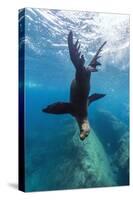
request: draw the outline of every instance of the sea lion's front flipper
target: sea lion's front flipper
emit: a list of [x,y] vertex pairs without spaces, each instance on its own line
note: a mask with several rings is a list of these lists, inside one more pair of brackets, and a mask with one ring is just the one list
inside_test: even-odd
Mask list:
[[71,103],[61,102],[56,102],[56,103],[48,105],[47,107],[42,110],[44,112],[54,114],[66,114],[69,113],[67,114],[72,114],[73,108]]
[[95,93],[90,96],[88,98],[89,102],[88,100],[88,105],[94,101],[95,101],[105,96],[106,94]]

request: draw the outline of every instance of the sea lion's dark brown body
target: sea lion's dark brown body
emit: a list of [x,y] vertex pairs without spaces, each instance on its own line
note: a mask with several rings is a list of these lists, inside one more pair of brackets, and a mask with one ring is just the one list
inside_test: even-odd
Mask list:
[[72,61],[75,67],[76,71],[75,75],[75,79],[72,81],[70,89],[70,102],[58,102],[50,105],[43,109],[43,113],[44,112],[55,114],[70,114],[75,117],[75,118],[78,123],[80,131],[80,139],[83,140],[87,137],[90,131],[90,127],[88,119],[88,105],[92,102],[105,96],[104,94],[98,94],[96,93],[90,96],[89,97],[90,87],[90,83],[91,73],[97,71],[96,66],[98,65],[102,65],[96,60],[100,57],[99,54],[102,48],[105,44],[106,42],[103,43],[103,44],[98,50],[96,54],[93,58],[88,67],[83,66],[85,65],[84,55],[80,56],[80,51],[79,53],[80,46],[78,43],[78,39],[74,45],[73,40],[73,35],[71,30],[68,36],[68,44],[71,61]]
[[74,106],[75,108],[76,106],[77,113],[76,111],[77,115],[80,115],[84,117],[87,115],[88,101],[88,95],[90,90],[90,86],[89,75],[86,82],[84,79],[84,78],[80,80],[76,79],[76,78],[72,81],[70,89],[70,101]]
[[75,111],[76,109],[76,112],[74,112],[74,116],[76,119],[78,123],[80,130],[80,138],[83,139],[87,136],[90,131],[90,127],[88,119],[88,95],[90,91],[90,73],[86,73],[86,71],[85,70],[79,73],[78,75],[79,72],[76,72],[76,76],[74,80],[72,81],[70,89],[70,101],[72,104],[74,108]]

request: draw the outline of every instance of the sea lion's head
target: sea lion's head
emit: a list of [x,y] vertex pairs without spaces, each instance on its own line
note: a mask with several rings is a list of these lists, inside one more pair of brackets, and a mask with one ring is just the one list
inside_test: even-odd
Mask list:
[[78,120],[78,122],[80,130],[80,139],[83,140],[89,135],[90,131],[90,127],[89,123],[87,119],[83,119],[85,120]]
[[83,140],[89,135],[90,129],[88,125],[88,124],[85,123],[81,125],[80,134],[80,139]]

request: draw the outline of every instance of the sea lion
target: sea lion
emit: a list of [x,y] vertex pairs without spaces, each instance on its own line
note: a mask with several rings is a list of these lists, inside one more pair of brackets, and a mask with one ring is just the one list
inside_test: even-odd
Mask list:
[[80,45],[77,39],[76,43],[73,42],[73,33],[71,30],[68,35],[68,45],[70,57],[71,60],[76,69],[75,78],[76,79],[72,80],[70,91],[70,102],[59,102],[49,105],[41,111],[48,113],[55,114],[71,114],[76,120],[79,126],[80,132],[80,139],[83,140],[87,137],[90,131],[90,125],[88,119],[88,107],[92,102],[105,96],[105,94],[100,94],[96,93],[91,95],[92,96],[88,96],[90,91],[90,84],[91,72],[96,72],[98,71],[96,67],[97,65],[101,65],[101,64],[98,60],[101,56],[99,55],[103,47],[106,43],[105,41],[98,50],[88,66],[86,67],[84,66],[85,62],[84,56],[83,56],[80,51],[79,53]]

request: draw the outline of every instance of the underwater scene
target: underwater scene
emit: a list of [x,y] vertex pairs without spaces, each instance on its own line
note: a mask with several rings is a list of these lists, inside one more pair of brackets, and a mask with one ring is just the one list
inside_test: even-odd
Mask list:
[[[25,44],[25,113],[25,152],[25,190],[28,192],[36,191],[70,189],[87,188],[117,186],[129,185],[129,15],[80,11],[55,10],[26,8],[23,16],[23,10],[20,10],[20,15],[19,19],[20,29],[25,29],[25,35],[20,41],[20,49]],[[78,38],[80,45],[80,52],[84,55],[85,63],[87,67],[100,47],[105,41],[107,42],[100,53],[99,64],[97,67],[98,71],[91,74],[89,95],[97,93],[105,94],[105,96],[89,105],[87,109],[90,128],[89,135],[83,140],[81,140],[79,127],[77,122],[73,116],[69,114],[51,114],[41,111],[48,106],[56,102],[70,102],[70,88],[72,80],[74,79],[76,70],[70,58],[68,44],[68,35],[72,30],[74,43]],[[22,26],[25,19],[25,27]]]

